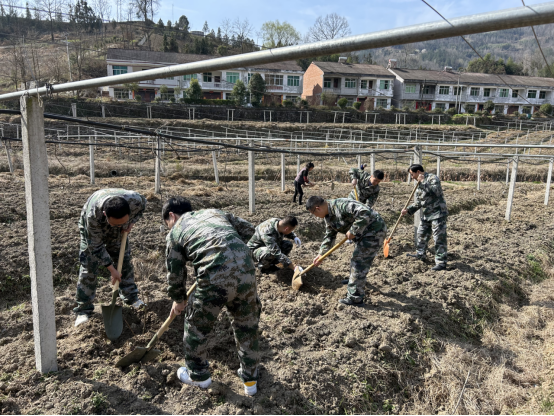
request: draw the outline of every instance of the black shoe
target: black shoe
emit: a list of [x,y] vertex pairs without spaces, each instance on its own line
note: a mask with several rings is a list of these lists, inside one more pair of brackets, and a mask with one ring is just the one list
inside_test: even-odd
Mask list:
[[343,279],[345,280],[341,280],[341,284],[346,285],[349,283],[349,279]]
[[434,271],[441,271],[446,270],[446,264],[440,263],[442,264],[438,264],[431,269]]
[[339,303],[346,305],[353,306],[364,306],[363,299],[359,302],[354,302],[351,298],[347,297],[348,298],[341,299],[340,298]]
[[423,256],[421,256],[417,254],[407,253],[406,255],[410,257],[416,258],[416,259],[421,261],[425,261],[425,257]]

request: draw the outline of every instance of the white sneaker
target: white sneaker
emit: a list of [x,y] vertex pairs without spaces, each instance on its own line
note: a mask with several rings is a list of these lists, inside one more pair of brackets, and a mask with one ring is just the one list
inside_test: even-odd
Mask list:
[[199,387],[204,389],[210,386],[212,382],[212,381],[211,377],[206,380],[202,381],[195,381],[191,379],[187,368],[185,367],[180,367],[177,371],[177,375],[180,381],[186,384]]
[[139,309],[142,306],[148,306],[142,300],[138,299],[138,300],[134,302],[131,306],[135,308],[135,309]]
[[88,322],[90,318],[88,314],[78,314],[75,323],[75,327],[76,327],[84,323]]
[[244,390],[246,395],[251,396],[255,395],[257,392],[257,381],[251,381],[247,382],[244,382]]

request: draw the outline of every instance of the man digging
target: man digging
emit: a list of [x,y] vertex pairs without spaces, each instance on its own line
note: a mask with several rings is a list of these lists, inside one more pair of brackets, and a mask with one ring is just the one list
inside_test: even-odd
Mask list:
[[[246,221],[229,213],[215,209],[193,211],[189,201],[181,197],[169,198],[162,208],[163,220],[170,231],[167,237],[166,264],[168,271],[168,295],[173,300],[172,313],[179,315],[185,308],[184,349],[186,366],[178,369],[177,375],[181,382],[205,389],[212,383],[208,360],[208,341],[221,309],[225,306],[230,316],[240,363],[238,374],[244,384],[245,393],[250,396],[257,393],[258,368],[260,357],[258,339],[258,330],[261,306],[257,293],[254,263],[249,249],[245,242],[251,238],[254,231],[253,225]],[[186,270],[185,263],[191,261],[196,274],[197,288],[186,305]]]
[[438,271],[445,270],[447,265],[447,230],[446,225],[448,212],[441,185],[439,178],[433,174],[424,172],[424,168],[418,164],[413,164],[409,167],[408,171],[412,178],[418,181],[417,189],[415,193],[415,202],[402,211],[401,215],[413,214],[422,207],[421,220],[417,232],[416,254],[407,253],[407,255],[423,261],[425,261],[428,241],[432,233],[435,243],[435,265],[431,270]]
[[127,241],[123,262],[122,273],[118,272],[114,266],[114,259],[117,259],[122,241],[121,234],[125,232],[129,233],[137,221],[141,218],[146,207],[146,199],[137,192],[120,189],[102,189],[92,194],[87,201],[82,210],[79,222],[80,238],[80,270],[77,286],[76,301],[78,305],[73,311],[77,314],[75,327],[88,321],[94,309],[93,303],[96,291],[98,270],[100,266],[106,267],[110,272],[112,285],[120,281],[119,292],[120,296],[126,304],[138,308],[145,303],[138,298],[138,291],[134,277],[134,271],[131,261],[131,248]]
[[[380,189],[379,184],[384,178],[384,171],[376,170],[371,174],[360,169],[356,168],[350,168],[349,174],[353,186],[356,187],[359,201],[370,207],[373,207],[379,195]],[[351,199],[356,200],[356,194],[354,190],[352,190],[348,197]]]
[[[256,264],[262,273],[272,273],[281,269],[276,264],[281,264],[284,268],[295,269],[294,265],[287,256],[292,250],[294,244],[288,240],[292,240],[300,248],[301,241],[294,232],[294,230],[298,224],[296,217],[288,216],[282,219],[276,218],[269,219],[258,225],[255,230],[255,233],[248,243],[248,247],[252,250],[253,257]],[[290,239],[284,241],[284,238]]]
[[384,221],[377,212],[360,202],[345,198],[326,200],[319,196],[311,196],[306,203],[306,209],[319,218],[323,218],[326,225],[326,232],[318,255],[313,262],[317,267],[321,264],[320,257],[324,254],[333,246],[338,232],[344,233],[349,241],[353,242],[355,246],[351,261],[351,271],[349,280],[343,282],[348,284],[346,298],[338,300],[341,304],[359,306],[363,305],[366,278],[374,259],[382,247],[386,234],[387,229]]

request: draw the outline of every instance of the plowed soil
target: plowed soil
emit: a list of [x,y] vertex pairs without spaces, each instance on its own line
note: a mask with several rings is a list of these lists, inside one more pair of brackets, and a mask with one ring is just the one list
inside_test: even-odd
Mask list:
[[[454,395],[436,394],[427,408],[420,406],[438,372],[432,361],[446,352],[446,346],[456,344],[463,355],[483,346],[483,330],[497,319],[501,306],[517,310],[528,302],[529,290],[544,276],[534,269],[534,257],[551,237],[554,208],[544,206],[544,185],[517,184],[511,223],[504,220],[507,191],[501,183],[484,183],[480,192],[471,184],[443,183],[451,215],[448,222],[449,256],[448,271],[432,272],[432,252],[427,263],[409,259],[405,254],[413,251],[413,226],[408,218],[402,222],[391,245],[391,257],[378,256],[368,276],[366,306],[357,308],[337,304],[346,292],[340,281],[349,275],[352,247],[344,246],[319,268],[307,274],[300,292],[291,291],[291,272],[283,271],[270,275],[258,275],[258,292],[263,305],[260,328],[262,360],[258,395],[246,398],[236,372],[239,365],[228,317],[222,312],[211,339],[209,353],[214,382],[208,391],[180,384],[174,372],[182,363],[183,317],[178,317],[157,345],[164,352],[155,363],[119,369],[112,364],[136,346],[145,346],[170,313],[171,300],[166,296],[164,263],[165,231],[161,232],[161,204],[168,195],[188,195],[196,209],[214,207],[227,210],[256,224],[268,218],[294,214],[300,221],[298,233],[304,244],[291,253],[292,260],[306,267],[315,256],[323,235],[323,222],[291,202],[291,190],[281,193],[278,182],[257,182],[256,214],[248,214],[247,183],[233,182],[220,186],[208,182],[166,178],[161,196],[152,193],[153,181],[146,177],[102,178],[92,187],[85,176],[68,179],[52,176],[50,181],[51,215],[59,372],[42,375],[35,370],[23,178],[2,173],[0,179],[0,414],[160,414],[164,413],[239,414],[338,414],[351,413],[470,412],[470,405],[464,401],[453,409],[464,380],[457,383]],[[88,196],[99,188],[120,186],[142,192],[149,201],[146,215],[132,231],[131,240],[139,290],[148,307],[140,312],[124,307],[125,326],[122,336],[113,343],[106,339],[99,305],[111,297],[107,271],[103,271],[99,286],[96,312],[88,324],[75,328],[72,308],[78,269],[78,216]],[[383,183],[383,190],[376,207],[391,228],[412,188],[408,184]],[[306,196],[343,197],[350,191],[348,184],[324,185],[306,191]],[[522,389],[521,399],[490,412],[507,412],[525,405],[535,387],[513,379],[503,381]],[[466,389],[478,389],[478,379],[471,380]],[[505,366],[517,372],[516,362],[505,361]]]

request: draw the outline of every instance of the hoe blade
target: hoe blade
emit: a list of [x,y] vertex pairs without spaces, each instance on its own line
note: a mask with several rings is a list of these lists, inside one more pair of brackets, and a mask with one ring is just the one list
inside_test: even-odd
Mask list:
[[143,347],[137,347],[137,348],[119,360],[116,364],[117,367],[126,367],[131,364],[140,362],[145,356],[148,352],[148,349]]

